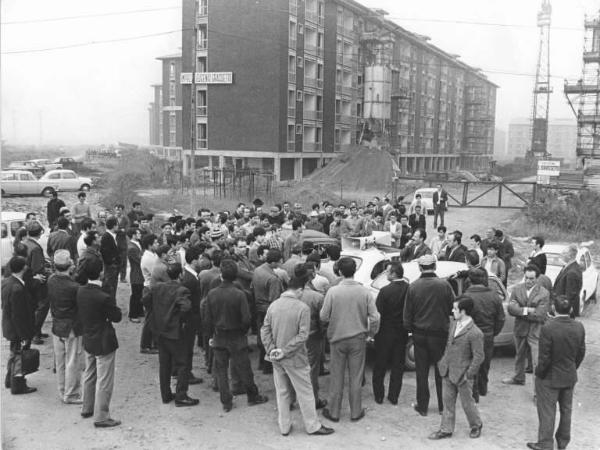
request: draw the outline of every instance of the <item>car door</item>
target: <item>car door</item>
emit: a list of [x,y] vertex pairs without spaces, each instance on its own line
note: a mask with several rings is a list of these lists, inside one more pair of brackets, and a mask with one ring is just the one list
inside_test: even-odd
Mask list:
[[61,189],[70,191],[79,189],[78,179],[75,173],[71,171],[66,171],[61,173]]
[[499,279],[495,277],[489,277],[488,281],[488,285],[498,296],[501,299],[505,315],[505,321],[502,329],[498,335],[494,339],[494,345],[498,347],[511,346],[513,343],[514,317],[508,313],[508,303],[511,296]]
[[23,173],[19,174],[19,190],[21,195],[32,195],[39,194],[38,190],[39,186],[36,182],[36,178],[32,173],[28,172],[29,173]]
[[9,172],[3,172],[1,177],[2,183],[2,190],[8,195],[14,195],[19,194],[19,183],[18,174],[13,173]]
[[596,286],[597,279],[596,278],[596,272],[591,259],[590,253],[587,249],[582,251],[582,253],[579,259],[579,263],[581,267],[583,272],[582,277],[583,278],[582,282],[582,288],[585,293],[585,301],[594,293]]

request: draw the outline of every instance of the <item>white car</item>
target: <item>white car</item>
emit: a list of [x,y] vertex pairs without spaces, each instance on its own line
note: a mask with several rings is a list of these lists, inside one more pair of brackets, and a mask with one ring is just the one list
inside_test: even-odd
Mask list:
[[[2,232],[1,243],[1,253],[2,267],[4,267],[12,256],[13,250],[13,244],[16,233],[25,224],[26,216],[26,212],[6,211],[2,211],[0,214],[0,224]],[[48,258],[47,251],[47,244],[49,233],[49,229],[42,227],[44,231],[38,241],[44,252],[45,257]],[[6,236],[4,235],[6,231]]]
[[22,170],[6,170],[1,172],[1,190],[2,196],[9,195],[41,195],[48,196],[53,192],[58,190],[58,184],[54,180],[40,179],[38,180],[30,171]]
[[421,203],[426,209],[428,214],[434,214],[433,195],[438,189],[431,187],[433,188],[422,188],[415,191],[413,198],[413,204],[416,199],[416,195],[419,194],[421,195]]
[[90,189],[92,185],[92,181],[91,178],[83,177],[78,176],[74,171],[65,169],[60,169],[56,170],[52,170],[43,175],[40,179],[49,181],[57,184],[60,191],[86,191]]
[[[599,274],[593,263],[589,249],[584,246],[580,246],[577,255],[576,259],[582,270],[583,274],[583,283],[580,295],[580,312],[582,311],[586,303],[594,298],[597,291],[599,280]],[[546,274],[554,284],[556,278],[564,265],[562,258],[562,253],[569,246],[566,244],[545,244],[543,249],[547,259]]]
[[44,171],[47,172],[51,170],[59,169],[63,168],[62,164],[58,163],[54,163],[49,159],[33,159],[28,161],[34,163],[39,166],[43,167]]

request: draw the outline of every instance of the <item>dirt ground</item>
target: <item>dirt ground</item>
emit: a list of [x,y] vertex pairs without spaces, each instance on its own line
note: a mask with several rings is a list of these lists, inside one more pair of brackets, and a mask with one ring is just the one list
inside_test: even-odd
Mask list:
[[[429,417],[422,418],[411,409],[416,389],[414,372],[406,372],[398,407],[387,403],[377,406],[372,397],[370,366],[367,372],[367,383],[363,389],[363,403],[367,410],[366,418],[356,424],[349,421],[349,406],[345,400],[340,423],[332,424],[323,418],[323,423],[334,428],[336,433],[327,437],[314,437],[305,435],[299,411],[294,411],[294,429],[287,438],[279,435],[272,377],[256,372],[255,378],[261,392],[269,396],[269,403],[249,408],[244,397],[234,399],[234,409],[228,414],[222,412],[218,395],[211,390],[211,378],[206,372],[202,356],[195,354],[194,373],[206,380],[203,384],[190,387],[190,396],[200,399],[200,405],[190,409],[161,404],[158,383],[158,357],[139,353],[140,324],[133,324],[126,319],[115,326],[120,345],[118,350],[114,393],[111,405],[111,416],[124,422],[121,427],[105,430],[94,429],[91,419],[81,419],[79,406],[63,405],[58,398],[55,376],[52,372],[52,351],[51,340],[39,347],[41,354],[40,371],[28,377],[29,384],[38,388],[38,393],[25,396],[11,396],[6,390],[2,390],[2,444],[5,449],[151,449],[192,448],[215,449],[240,448],[307,449],[334,448],[369,448],[512,449],[525,448],[526,441],[535,441],[537,436],[537,415],[532,399],[532,379],[529,375],[525,386],[503,386],[499,380],[512,374],[514,357],[507,351],[498,352],[492,363],[489,394],[479,404],[484,425],[482,437],[476,441],[468,438],[468,426],[461,408],[457,406],[457,422],[454,438],[440,442],[427,441],[427,435],[439,427],[440,419],[432,400]],[[587,355],[579,371],[579,381],[575,392],[571,449],[600,449],[600,434],[597,427],[600,392],[600,310],[593,304],[581,320],[586,328]],[[483,233],[486,227],[507,225],[515,212],[510,210],[450,209],[446,222],[449,229],[461,229],[466,237],[475,232]],[[118,303],[126,316],[130,286],[120,283],[118,291]],[[9,343],[2,341],[2,373],[4,373]],[[321,377],[322,397],[327,398],[328,377]],[[253,368],[257,363],[257,351],[251,353]],[[428,232],[433,230],[431,216],[428,220]],[[50,333],[50,321],[44,330]]]

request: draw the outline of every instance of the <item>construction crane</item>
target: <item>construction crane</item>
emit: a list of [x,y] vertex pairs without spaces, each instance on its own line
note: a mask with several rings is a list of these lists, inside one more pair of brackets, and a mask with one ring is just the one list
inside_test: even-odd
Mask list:
[[548,157],[547,148],[548,122],[550,96],[553,90],[550,83],[550,42],[551,8],[550,0],[542,0],[542,5],[537,17],[537,23],[539,30],[539,47],[536,70],[536,77],[533,92],[533,103],[531,119],[531,136],[530,147],[526,156],[534,164],[536,160]]

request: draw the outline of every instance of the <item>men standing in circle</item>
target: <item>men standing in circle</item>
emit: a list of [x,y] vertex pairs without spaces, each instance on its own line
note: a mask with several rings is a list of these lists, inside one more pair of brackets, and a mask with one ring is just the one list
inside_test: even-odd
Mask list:
[[392,262],[389,267],[388,279],[390,283],[379,291],[376,301],[376,307],[381,317],[380,328],[374,339],[376,356],[372,379],[374,396],[377,403],[382,404],[385,392],[384,379],[387,367],[391,365],[388,393],[387,399],[396,406],[402,386],[406,345],[409,336],[403,325],[403,314],[405,299],[409,283],[403,278],[404,272],[401,262]]
[[[449,326],[449,321],[455,296],[450,284],[446,281],[438,278],[435,272],[436,268],[436,261],[433,255],[424,255],[418,261],[421,277],[409,286],[405,304],[403,318],[404,328],[413,335],[416,371],[417,391],[417,400],[413,407],[422,417],[427,415],[430,396],[428,379],[430,366],[437,363],[443,354],[447,339]],[[436,364],[435,369],[435,380],[439,412],[443,411],[442,390],[442,380]]]
[[378,330],[380,317],[373,298],[369,290],[353,279],[356,269],[356,263],[353,258],[346,257],[339,260],[338,265],[339,272],[345,278],[338,284],[330,288],[325,297],[323,306],[320,313],[321,322],[327,325],[327,334],[330,344],[331,353],[330,362],[330,395],[327,408],[323,410],[323,417],[338,423],[340,414],[345,375],[347,370],[349,379],[349,393],[351,420],[358,421],[364,417],[367,412],[362,408],[361,389],[364,375],[366,348],[366,337],[376,335]]
[[[158,344],[160,390],[162,402],[166,404],[174,400],[177,407],[185,407],[198,405],[199,400],[188,397],[188,354],[184,337],[186,327],[191,317],[189,313],[191,309],[190,291],[182,285],[178,280],[182,270],[179,263],[167,265],[167,274],[170,281],[154,283],[143,299],[146,306],[153,311],[151,326]],[[173,372],[177,375],[177,383],[175,396],[171,390],[171,376]]]
[[[552,449],[554,435],[559,449],[566,449],[571,437],[570,431],[573,394],[574,387],[577,381],[577,370],[583,360],[585,353],[585,331],[583,325],[569,317],[571,305],[568,299],[564,296],[557,296],[554,301],[555,318],[543,326],[540,333],[539,352],[539,363],[536,369],[536,388],[537,400],[536,405],[539,419],[538,440],[526,445],[533,450]],[[554,434],[557,401],[560,409],[560,418],[558,428]]]
[[525,281],[514,287],[512,291],[508,307],[509,314],[515,317],[514,328],[514,336],[516,352],[515,361],[515,372],[512,377],[504,379],[501,383],[512,385],[525,385],[525,366],[527,359],[527,348],[531,350],[533,368],[534,372],[538,362],[538,351],[540,331],[547,318],[547,314],[549,310],[549,292],[538,284],[539,268],[534,265],[530,265],[525,268]]
[[454,320],[449,329],[447,345],[442,358],[437,365],[443,378],[443,401],[444,407],[440,429],[430,435],[428,439],[437,440],[451,437],[455,427],[455,411],[457,394],[459,396],[470,427],[470,438],[479,438],[481,434],[482,422],[476,404],[472,395],[473,384],[480,365],[484,359],[483,348],[483,334],[474,323],[471,317],[474,305],[472,298],[465,296],[461,296],[454,301],[453,308]]
[[79,318],[82,324],[83,342],[83,347],[85,351],[85,369],[83,377],[83,403],[81,415],[85,419],[94,416],[94,426],[103,428],[119,426],[121,422],[110,417],[109,407],[114,385],[115,361],[118,342],[116,334],[111,322],[120,322],[122,317],[121,311],[116,305],[115,298],[102,289],[102,284],[99,279],[102,271],[102,263],[98,260],[93,260],[86,267],[87,285],[79,287],[77,294],[77,304]]
[[269,306],[260,333],[269,359],[273,365],[273,378],[277,395],[278,422],[281,434],[285,436],[289,435],[292,427],[290,412],[292,397],[291,388],[295,391],[304,422],[306,433],[314,435],[325,435],[333,433],[333,429],[321,425],[318,419],[315,404],[315,398],[310,378],[311,370],[305,344],[309,336],[311,321],[311,311],[308,305],[300,300],[306,280],[306,276],[302,278],[295,277],[290,280],[287,290]]

